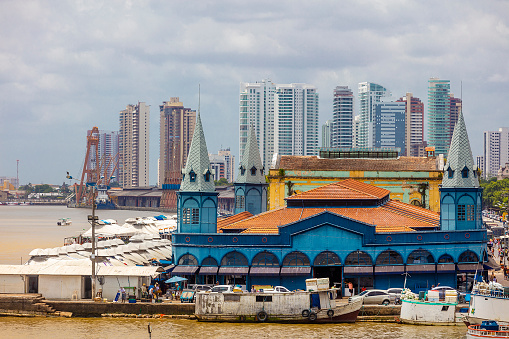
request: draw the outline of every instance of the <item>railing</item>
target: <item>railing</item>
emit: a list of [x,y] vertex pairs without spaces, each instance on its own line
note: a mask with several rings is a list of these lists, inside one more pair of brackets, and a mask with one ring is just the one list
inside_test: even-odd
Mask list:
[[490,338],[488,337],[501,338],[509,338],[509,326],[499,325],[499,329],[498,330],[494,330],[480,329],[481,325],[472,325],[468,327],[468,334],[479,337],[483,337]]

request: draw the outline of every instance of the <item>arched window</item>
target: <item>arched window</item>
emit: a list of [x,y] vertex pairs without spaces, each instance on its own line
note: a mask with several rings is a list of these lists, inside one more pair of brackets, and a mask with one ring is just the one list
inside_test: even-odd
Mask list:
[[240,174],[243,175],[245,174],[245,167],[244,166],[240,166]]
[[451,255],[445,254],[442,254],[438,260],[438,263],[441,264],[450,263],[454,263],[454,260]]
[[413,205],[421,207],[419,206],[421,206],[421,202],[418,200],[412,200],[411,203]]
[[221,262],[221,266],[248,266],[248,261],[246,257],[242,254],[239,252],[235,251],[227,253],[222,259]]
[[462,178],[468,178],[469,169],[465,166],[462,170],[461,172],[462,174]]
[[376,260],[376,265],[384,266],[385,265],[395,265],[404,264],[403,259],[400,254],[395,251],[391,250],[386,250],[379,255]]
[[202,262],[202,266],[218,266],[218,264],[217,260],[210,256],[208,257],[206,257]]
[[372,266],[373,264],[372,260],[370,255],[365,252],[358,250],[353,252],[352,252],[346,257],[345,261],[345,265],[352,266]]
[[308,257],[303,253],[298,251],[295,251],[288,254],[287,254],[283,260],[283,266],[310,266],[310,261]]
[[208,169],[207,169],[204,175],[204,178],[206,182],[209,182],[210,181],[211,173]]
[[423,264],[434,263],[434,258],[430,252],[426,250],[422,249],[418,249],[411,252],[407,259],[407,264]]
[[195,182],[196,180],[196,174],[192,169],[189,174],[190,178],[190,182]]
[[341,265],[341,261],[338,255],[330,251],[325,251],[321,253],[315,258],[314,262],[314,266],[324,266]]
[[257,171],[256,167],[253,166],[250,170],[251,171],[251,175],[253,176],[256,175],[256,169]]
[[272,253],[267,251],[264,251],[259,253],[253,258],[252,262],[252,266],[279,266],[279,261],[277,257]]
[[185,254],[179,259],[178,264],[178,265],[197,266],[198,264],[196,257],[190,254]]
[[468,250],[464,252],[459,256],[458,263],[474,263],[479,262],[479,259],[477,254],[470,250]]
[[453,178],[454,173],[454,169],[453,171],[449,166],[447,170],[448,174],[448,178]]

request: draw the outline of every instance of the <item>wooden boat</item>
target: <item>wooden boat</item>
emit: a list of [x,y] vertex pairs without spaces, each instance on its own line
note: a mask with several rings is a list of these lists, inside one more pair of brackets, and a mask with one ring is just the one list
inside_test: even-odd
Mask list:
[[419,299],[418,296],[408,291],[402,295],[401,301],[402,301],[400,320],[401,323],[419,325],[464,325],[462,315],[456,312],[456,307],[458,304],[456,291],[446,291],[449,295],[446,294],[445,300],[440,300],[438,291],[428,291],[426,298]]
[[245,293],[217,293],[201,292],[196,294],[195,314],[199,321],[232,322],[268,322],[291,323],[330,323],[355,322],[362,305],[362,299],[349,303],[336,298],[338,289],[327,289],[318,291],[300,291],[285,293]]
[[71,218],[62,218],[58,220],[57,223],[58,226],[68,226],[72,224],[72,222]]
[[469,309],[468,314],[465,318],[465,323],[468,325],[477,325],[486,320],[493,320],[499,323],[509,324],[509,288],[505,287],[498,283],[477,282],[473,287],[470,297]]

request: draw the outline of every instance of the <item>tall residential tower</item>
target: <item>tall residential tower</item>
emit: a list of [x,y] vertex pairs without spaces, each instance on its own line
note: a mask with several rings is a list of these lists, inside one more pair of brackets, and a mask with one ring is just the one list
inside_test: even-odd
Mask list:
[[374,83],[364,82],[359,84],[358,90],[359,96],[359,103],[360,121],[357,139],[357,147],[374,147],[375,141],[374,123],[375,117],[375,110],[376,104],[380,102],[382,97],[390,96],[390,92],[384,87]]
[[354,115],[353,113],[354,99],[353,92],[346,86],[338,86],[334,89],[333,98],[333,118],[331,128],[331,147],[340,148],[352,148],[353,124]]

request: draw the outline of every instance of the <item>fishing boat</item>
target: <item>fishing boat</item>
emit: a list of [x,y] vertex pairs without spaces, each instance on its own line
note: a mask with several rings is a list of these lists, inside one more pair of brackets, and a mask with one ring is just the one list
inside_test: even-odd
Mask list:
[[402,293],[401,300],[402,304],[401,308],[400,321],[402,323],[418,325],[463,325],[463,319],[460,313],[455,312],[458,304],[457,292],[454,290],[446,291],[444,300],[439,299],[439,291],[430,290],[424,295],[419,296],[407,290]]
[[71,218],[60,218],[62,219],[58,219],[57,224],[59,226],[68,226],[72,224],[72,222]]
[[337,299],[339,289],[329,288],[327,283],[327,288],[311,289],[306,291],[284,292],[256,292],[252,293],[246,292],[219,293],[209,292],[200,292],[196,294],[195,315],[199,321],[230,322],[267,322],[290,323],[332,323],[355,322],[362,305],[362,299],[351,302],[343,302]]
[[483,338],[509,338],[509,326],[505,325],[500,325],[495,321],[484,321],[480,324],[468,326],[466,338],[468,339]]
[[495,282],[476,282],[473,287],[471,293],[468,314],[465,318],[465,323],[468,325],[478,325],[487,320],[492,320],[500,323],[509,324],[509,288]]

